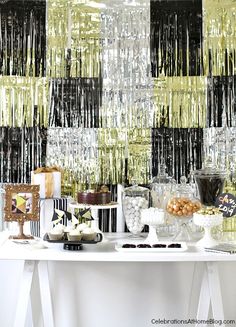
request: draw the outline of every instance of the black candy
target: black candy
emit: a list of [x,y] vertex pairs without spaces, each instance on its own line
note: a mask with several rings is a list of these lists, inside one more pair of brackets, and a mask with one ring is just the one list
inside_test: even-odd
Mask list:
[[171,243],[173,244],[169,244],[168,247],[169,248],[181,248],[181,244],[177,243]]
[[166,248],[166,244],[153,244],[152,247],[155,248]]
[[151,245],[147,244],[139,244],[138,243],[137,248],[151,248]]
[[122,248],[136,248],[136,245],[134,244],[124,244],[123,243]]

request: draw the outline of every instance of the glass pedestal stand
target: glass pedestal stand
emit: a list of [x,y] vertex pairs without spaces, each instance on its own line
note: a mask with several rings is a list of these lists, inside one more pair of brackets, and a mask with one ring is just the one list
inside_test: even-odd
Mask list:
[[[154,244],[159,241],[157,234],[157,226],[158,226],[164,223],[164,210],[163,212],[159,212],[151,215],[149,210],[149,215],[148,212],[148,208],[141,213],[141,221],[144,225],[148,225],[149,227],[149,232],[147,237],[144,242],[150,244]],[[151,208],[149,209],[150,211],[151,209]],[[152,208],[153,209],[155,210],[156,209]]]
[[212,237],[211,232],[212,227],[218,226],[218,225],[222,224],[223,220],[223,216],[220,212],[220,214],[212,215],[207,215],[195,213],[193,219],[194,223],[199,226],[203,227],[205,232],[203,238],[197,242],[197,246],[205,247],[209,247],[217,245],[219,242]]
[[178,225],[177,233],[174,236],[172,240],[175,241],[192,241],[193,239],[193,235],[190,227],[189,225],[189,221],[192,219],[189,217],[185,218],[176,218]]
[[145,240],[145,242],[150,243],[157,243],[155,242],[159,241],[157,234],[156,227],[156,226],[149,225],[149,231],[148,236]]

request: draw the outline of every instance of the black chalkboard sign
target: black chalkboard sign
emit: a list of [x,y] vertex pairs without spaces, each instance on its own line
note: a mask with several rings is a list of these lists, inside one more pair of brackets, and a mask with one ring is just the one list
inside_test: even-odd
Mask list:
[[236,196],[232,195],[234,194],[226,193],[221,193],[217,198],[215,204],[216,207],[220,209],[220,210],[223,214],[224,217],[230,217],[236,214]]

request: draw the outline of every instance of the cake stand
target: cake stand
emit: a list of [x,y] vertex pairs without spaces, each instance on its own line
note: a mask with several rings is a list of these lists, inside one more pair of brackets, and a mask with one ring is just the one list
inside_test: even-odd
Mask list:
[[144,242],[147,243],[154,244],[159,241],[157,234],[157,226],[163,224],[164,222],[164,211],[158,210],[158,212],[154,214],[148,214],[148,210],[150,209],[145,209],[141,211],[141,222],[144,224],[149,226],[149,233],[147,237]]
[[69,208],[71,209],[71,213],[74,214],[75,209],[85,209],[90,208],[91,210],[91,214],[94,220],[92,220],[91,225],[91,226],[94,230],[97,233],[101,233],[103,236],[103,241],[105,241],[106,240],[104,236],[102,231],[99,228],[99,223],[98,210],[100,209],[104,210],[105,209],[110,210],[116,208],[118,208],[119,204],[115,202],[112,202],[108,204],[100,205],[83,204],[74,202],[73,202],[69,204]]
[[218,244],[218,243],[219,242],[212,238],[211,231],[212,227],[218,226],[218,225],[222,224],[223,220],[223,215],[224,214],[220,213],[214,215],[202,214],[198,213],[194,213],[193,217],[193,221],[195,224],[204,228],[205,233],[202,239],[196,243],[197,246],[208,247],[214,246]]

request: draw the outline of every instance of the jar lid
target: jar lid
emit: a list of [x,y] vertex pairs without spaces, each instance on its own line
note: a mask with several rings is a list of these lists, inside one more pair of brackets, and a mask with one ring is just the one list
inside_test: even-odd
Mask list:
[[210,157],[208,157],[205,162],[205,164],[203,168],[198,170],[193,171],[194,176],[203,178],[216,177],[220,178],[219,177],[223,178],[226,177],[227,174],[225,170],[221,170],[214,166]]
[[159,172],[158,175],[153,177],[152,182],[154,184],[166,184],[171,183],[172,179],[166,172],[166,167],[164,159],[162,158],[160,162],[159,168]]
[[172,179],[173,178],[167,175],[169,174],[162,175],[158,174],[157,176],[153,177],[152,182],[152,184],[167,184],[171,183]]
[[187,184],[187,178],[185,176],[181,176],[180,180],[180,184],[178,185],[176,185],[176,192],[186,193],[190,194],[191,193],[192,195],[193,191],[193,190],[190,184]]
[[148,193],[149,193],[149,189],[145,187],[142,187],[136,184],[134,185],[133,185],[124,189],[125,194],[128,195],[135,196],[142,195]]

